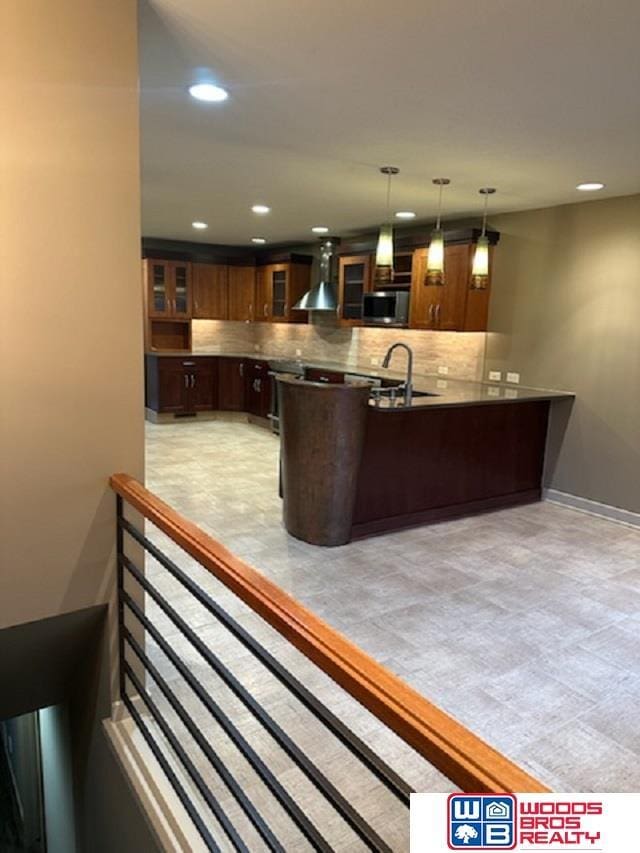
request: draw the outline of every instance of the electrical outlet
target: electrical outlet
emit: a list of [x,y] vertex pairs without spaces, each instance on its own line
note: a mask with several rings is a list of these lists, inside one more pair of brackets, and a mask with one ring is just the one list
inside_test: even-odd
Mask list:
[[445,380],[437,380],[436,383],[436,388],[445,390],[448,386],[448,382]]
[[518,398],[519,393],[517,389],[512,389],[508,388],[506,389],[505,390],[505,398],[510,399],[514,399]]
[[520,381],[520,374],[516,372],[508,372],[506,375],[506,381],[511,383],[518,384]]
[[440,365],[438,368],[438,374],[441,375],[448,375],[448,366],[444,365]]
[[491,397],[499,397],[500,395],[500,389],[496,387],[491,387],[487,388],[487,395]]
[[302,350],[300,349],[296,349],[295,352],[296,356],[299,357],[302,355]]
[[254,344],[254,350],[255,352],[259,352],[261,348],[259,344]]
[[372,366],[378,366],[379,364],[379,358],[377,357],[371,357],[370,362]]
[[500,382],[502,378],[502,376],[501,371],[490,370],[488,375],[489,381],[495,381]]

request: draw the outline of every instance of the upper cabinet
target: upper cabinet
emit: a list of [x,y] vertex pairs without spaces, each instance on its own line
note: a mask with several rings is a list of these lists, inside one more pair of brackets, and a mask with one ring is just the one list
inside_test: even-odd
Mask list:
[[362,325],[362,302],[364,293],[370,291],[372,287],[372,270],[373,258],[369,255],[340,256],[339,262],[338,305],[337,312],[339,323],[344,326]]
[[193,289],[192,310],[192,318],[197,319],[223,320],[228,318],[228,266],[220,264],[214,264],[192,263],[192,285]]
[[491,279],[491,267],[493,247],[490,247],[490,274],[486,289],[476,290],[471,288],[471,272],[475,243],[445,245],[445,267],[444,284],[440,286],[425,284],[427,248],[416,249],[413,253],[410,310],[410,328],[450,331],[486,331],[487,326]]
[[164,319],[187,319],[191,317],[192,304],[191,281],[191,262],[145,259],[144,264],[144,275],[147,298],[148,314],[149,318]]
[[256,270],[254,266],[228,266],[228,313],[226,319],[249,322],[254,320],[256,316]]
[[297,302],[310,288],[310,265],[304,264],[285,262],[256,267],[256,310],[255,319],[259,321],[276,322],[308,322],[308,313],[304,311],[296,311],[293,307]]

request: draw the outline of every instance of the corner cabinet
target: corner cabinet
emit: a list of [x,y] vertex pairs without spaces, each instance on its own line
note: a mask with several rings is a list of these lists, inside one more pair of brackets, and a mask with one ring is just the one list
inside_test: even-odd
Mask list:
[[420,248],[413,251],[410,309],[410,328],[449,331],[486,331],[487,327],[490,292],[493,247],[490,247],[490,258],[489,277],[486,288],[479,290],[471,289],[471,272],[475,243],[445,245],[445,273],[444,286],[425,285],[427,248]]
[[353,326],[362,325],[362,302],[364,293],[370,291],[372,287],[372,268],[373,258],[369,255],[339,257],[338,303],[337,314],[339,323],[343,326]]
[[307,322],[308,318],[307,312],[294,310],[293,306],[310,289],[310,266],[306,264],[290,263],[278,263],[256,267],[256,310],[255,317],[257,321],[271,322],[302,323]]

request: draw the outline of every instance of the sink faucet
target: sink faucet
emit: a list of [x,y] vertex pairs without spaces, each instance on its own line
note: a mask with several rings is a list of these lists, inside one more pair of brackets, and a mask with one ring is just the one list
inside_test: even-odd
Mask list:
[[408,356],[406,380],[404,384],[404,390],[405,404],[410,406],[412,398],[412,376],[413,354],[412,349],[407,345],[398,341],[389,348],[382,362],[382,367],[387,368],[389,367],[390,362],[393,351],[397,348],[402,348],[406,350]]

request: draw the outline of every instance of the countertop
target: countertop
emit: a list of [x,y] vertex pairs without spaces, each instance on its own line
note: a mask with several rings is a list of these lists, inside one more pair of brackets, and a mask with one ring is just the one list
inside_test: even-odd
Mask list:
[[[531,388],[518,385],[488,382],[474,382],[413,371],[413,390],[430,395],[413,397],[410,408],[400,401],[394,401],[384,398],[380,401],[370,401],[371,406],[381,411],[405,411],[409,409],[435,408],[521,402],[570,400],[575,396],[572,392],[547,389]],[[302,366],[342,372],[352,377],[359,376],[404,381],[406,374],[396,370],[312,359],[270,355],[262,352],[212,352],[201,351],[194,353],[167,351],[152,351],[149,355],[183,358],[204,357],[218,357],[241,358],[270,362],[273,369],[277,371],[278,363],[287,364],[298,363]]]

